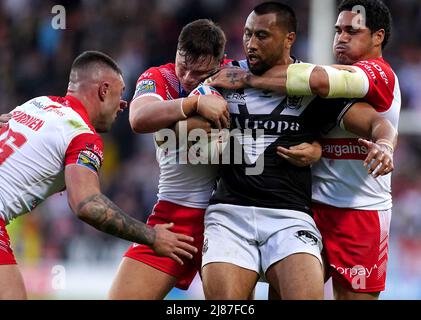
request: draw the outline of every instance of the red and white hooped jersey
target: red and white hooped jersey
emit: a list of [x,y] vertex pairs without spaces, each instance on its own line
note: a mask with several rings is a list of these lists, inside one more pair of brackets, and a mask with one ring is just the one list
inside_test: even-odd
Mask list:
[[[195,165],[187,162],[185,158],[187,154],[186,146],[176,149],[165,149],[158,147],[155,143],[156,147],[156,157],[160,167],[160,171],[158,199],[193,208],[206,208],[215,185],[219,166],[213,165],[199,164]],[[138,79],[133,100],[140,97],[153,96],[162,101],[167,100],[171,100],[186,96],[176,75],[175,68],[175,64],[171,63],[157,67],[153,67],[145,71]]]
[[7,223],[18,216],[30,211],[52,194],[61,191],[65,188],[64,169],[66,165],[75,164],[82,165],[96,172],[100,169],[103,158],[103,144],[101,138],[89,122],[87,111],[79,100],[71,96],[62,97],[42,96],[28,101],[11,111],[12,118],[5,127],[0,130],[0,218]]
[[[313,201],[339,207],[366,210],[386,210],[392,208],[391,185],[391,174],[375,178],[368,174],[363,162],[367,154],[367,149],[358,144],[358,136],[336,127],[321,140],[323,152],[321,160],[313,165]],[[364,100],[372,105],[381,115],[389,120],[396,129],[398,128],[399,115],[401,106],[401,96],[398,79],[388,63],[382,58],[359,62],[353,65],[363,70],[368,80],[368,92]]]

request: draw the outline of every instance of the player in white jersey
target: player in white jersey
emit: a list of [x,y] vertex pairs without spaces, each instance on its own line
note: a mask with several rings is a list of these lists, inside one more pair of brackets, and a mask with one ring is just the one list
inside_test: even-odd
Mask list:
[[[362,140],[339,126],[322,137],[323,155],[322,160],[313,167],[313,204],[314,218],[322,234],[324,243],[324,253],[327,260],[327,271],[333,278],[335,296],[339,299],[376,299],[385,286],[389,228],[391,215],[391,196],[390,173],[393,169],[393,159],[386,154],[392,155],[397,135],[391,135],[386,138],[375,140],[376,144]],[[401,101],[398,79],[387,62],[382,57],[382,49],[387,43],[390,35],[391,19],[389,9],[379,0],[347,0],[340,4],[334,46],[334,52],[338,62],[342,64],[330,67],[307,64],[300,66],[277,66],[261,77],[244,74],[237,74],[238,82],[295,95],[317,94],[326,97],[359,97],[368,102],[397,129]],[[278,148],[279,154],[286,158],[292,159],[300,157],[300,151],[294,151]],[[355,113],[359,109],[351,108],[348,114]],[[358,12],[364,12],[366,16],[359,16]],[[219,85],[212,81],[210,85]],[[367,170],[362,166],[363,160]]]
[[101,137],[96,133],[109,131],[119,111],[128,104],[121,97],[125,86],[120,69],[112,59],[104,54],[96,51],[86,51],[76,58],[71,69],[68,89],[66,97],[43,96],[32,99],[10,111],[11,119],[0,129],[0,299],[26,299],[26,290],[19,270],[16,263],[5,226],[17,217],[30,211],[52,194],[67,189],[69,205],[78,218],[102,231],[127,240],[149,245],[159,254],[181,261],[181,257],[189,257],[196,249],[185,242],[194,240],[190,237],[174,233],[168,230],[173,225],[162,225],[152,228],[126,214],[105,196],[100,192],[98,172],[103,160],[103,147]]
[[[260,274],[264,274],[277,293],[284,299],[323,298],[323,278],[318,247],[320,235],[312,219],[302,213],[310,213],[311,192],[307,185],[311,179],[301,171],[282,162],[277,165],[273,156],[276,151],[276,145],[269,145],[264,153],[265,167],[261,176],[251,177],[244,174],[244,167],[234,166],[222,172],[221,178],[205,217],[205,245],[202,270],[205,294],[208,298],[244,299]],[[238,89],[235,94],[230,91],[222,93],[229,103],[232,123],[241,128],[264,128],[266,138],[278,134],[279,138],[273,142],[286,148],[297,142],[315,137],[315,129],[321,129],[320,125],[328,123],[333,114],[343,108],[336,120],[346,128],[358,134],[375,139],[379,144],[369,143],[372,156],[381,163],[382,170],[392,162],[391,152],[386,145],[395,138],[395,131],[391,123],[380,115],[366,103],[341,99],[332,100],[298,96],[285,98],[272,112],[269,104],[280,94],[265,89],[258,95],[253,88],[242,89],[248,81],[261,79],[254,75],[260,75],[275,65],[290,65],[282,68],[301,69],[306,65],[289,58],[289,51],[295,38],[294,26],[295,16],[290,8],[279,3],[269,2],[257,6],[247,19],[243,36],[248,68],[240,62],[241,69],[227,69],[212,77],[210,85]],[[277,92],[282,83],[279,79],[270,78]],[[305,77],[306,73],[297,75]]]

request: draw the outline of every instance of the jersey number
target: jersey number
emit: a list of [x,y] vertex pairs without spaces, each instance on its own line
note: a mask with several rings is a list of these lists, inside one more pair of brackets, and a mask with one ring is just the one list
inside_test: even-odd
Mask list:
[[[20,148],[27,140],[27,138],[22,134],[9,129],[6,138],[0,140],[0,165],[16,151],[11,147],[13,146],[17,148]],[[0,132],[0,134],[3,134],[7,129],[3,128],[2,132]]]

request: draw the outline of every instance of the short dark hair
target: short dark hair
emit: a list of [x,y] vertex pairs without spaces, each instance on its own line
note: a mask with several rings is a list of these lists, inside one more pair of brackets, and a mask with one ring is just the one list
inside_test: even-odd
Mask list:
[[366,20],[366,26],[370,29],[372,33],[377,31],[381,29],[385,30],[384,40],[382,44],[382,48],[384,49],[388,42],[391,35],[392,23],[392,17],[389,8],[380,0],[345,0],[338,6],[338,13],[341,13],[343,11],[352,11],[355,6],[361,6],[365,8]]
[[106,54],[99,51],[86,51],[76,57],[72,64],[71,70],[84,69],[88,67],[93,64],[102,64],[110,68],[122,76],[122,71],[114,60]]
[[198,19],[184,26],[179,36],[177,49],[185,58],[187,62],[194,63],[198,61],[198,59],[204,56],[211,56],[222,60],[224,54],[226,39],[224,32],[219,26],[209,19]]
[[257,15],[262,15],[270,13],[275,13],[277,16],[278,23],[282,26],[286,28],[288,32],[296,32],[297,28],[297,19],[294,10],[290,7],[288,5],[277,2],[265,2],[256,6],[253,10]]

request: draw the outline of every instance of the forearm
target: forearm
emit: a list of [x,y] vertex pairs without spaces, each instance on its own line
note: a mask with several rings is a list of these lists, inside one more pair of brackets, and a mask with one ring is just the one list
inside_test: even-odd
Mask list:
[[79,218],[99,230],[104,232],[132,242],[148,245],[153,245],[155,241],[155,230],[143,223],[131,217],[125,213],[103,194],[96,194],[86,198],[77,206],[76,213]]
[[180,98],[174,100],[158,101],[154,101],[142,104],[138,103],[134,101],[130,109],[129,120],[133,130],[138,133],[152,133],[164,128],[170,127],[178,121],[183,120],[188,116],[195,112],[197,104],[197,97]]
[[270,76],[266,75],[258,76],[252,74],[248,74],[245,79],[245,82],[247,86],[255,88],[264,90],[268,90],[276,92],[280,92],[282,94],[286,94],[286,73],[284,74],[280,74],[277,76]]
[[397,132],[390,122],[390,121],[384,118],[380,118],[376,120],[375,120],[372,126],[371,135],[371,137],[370,137],[373,142],[377,142],[381,141],[390,143],[393,148],[395,148],[397,143]]
[[364,72],[359,68],[351,66],[344,66],[340,65],[334,66],[320,66],[304,63],[292,64],[288,66],[285,90],[288,95],[295,96],[301,96],[318,95],[327,98],[361,98],[365,97],[368,91],[369,87],[368,79]]
[[[315,65],[305,64],[293,64],[291,65],[281,65],[275,66],[261,76],[257,76],[249,73],[244,77],[244,82],[248,86],[264,90],[271,90],[285,95],[289,93],[292,95],[319,95],[325,97],[329,94],[329,78],[327,72],[321,67]],[[307,87],[303,88],[303,83],[307,83]],[[306,92],[300,92],[304,90]]]

